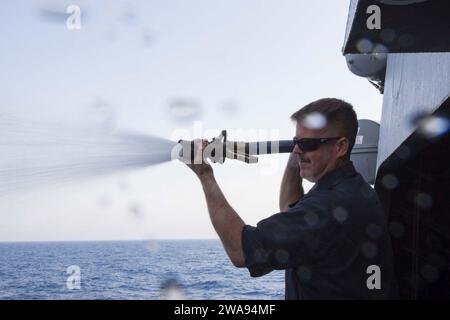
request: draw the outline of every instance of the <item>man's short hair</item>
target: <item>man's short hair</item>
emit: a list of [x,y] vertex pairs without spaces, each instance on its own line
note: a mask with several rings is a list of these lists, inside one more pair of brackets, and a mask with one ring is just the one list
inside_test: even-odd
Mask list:
[[350,143],[347,155],[348,158],[354,145],[358,129],[358,125],[357,116],[351,104],[339,99],[333,98],[324,98],[310,103],[291,115],[291,119],[295,121],[300,122],[308,115],[312,113],[319,113],[324,116],[327,121],[326,127],[332,126],[336,128],[341,136],[346,137]]

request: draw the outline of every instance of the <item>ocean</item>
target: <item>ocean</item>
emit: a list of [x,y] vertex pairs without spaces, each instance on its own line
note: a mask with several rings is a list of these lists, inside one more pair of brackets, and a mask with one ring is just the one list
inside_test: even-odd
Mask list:
[[284,271],[274,271],[260,278],[251,278],[247,269],[234,267],[226,255],[219,240],[164,240],[162,241],[120,241],[66,242],[30,242],[0,243],[0,300],[19,299],[132,299],[145,300],[178,298],[207,300],[224,299],[284,299]]

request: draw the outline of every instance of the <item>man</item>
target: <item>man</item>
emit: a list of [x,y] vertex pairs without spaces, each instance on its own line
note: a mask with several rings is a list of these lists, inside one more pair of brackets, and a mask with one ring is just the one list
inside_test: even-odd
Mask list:
[[[397,297],[393,271],[391,243],[382,206],[374,190],[355,170],[349,156],[355,143],[358,127],[357,118],[352,106],[341,100],[328,98],[312,102],[295,113],[291,117],[296,123],[295,147],[291,154],[282,179],[279,202],[281,212],[259,222],[256,227],[247,225],[229,204],[215,180],[210,164],[187,164],[200,179],[206,198],[210,218],[232,263],[237,267],[247,267],[253,277],[265,275],[275,269],[285,269],[285,299],[364,299]],[[315,182],[314,187],[305,195],[302,186],[302,178]],[[205,146],[208,141],[197,141]]]

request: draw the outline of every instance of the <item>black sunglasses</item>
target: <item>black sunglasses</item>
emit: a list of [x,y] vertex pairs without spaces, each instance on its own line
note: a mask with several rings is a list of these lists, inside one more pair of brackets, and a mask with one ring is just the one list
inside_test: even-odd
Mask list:
[[327,143],[327,142],[340,139],[342,137],[322,138],[304,138],[298,139],[294,137],[293,139],[294,145],[297,145],[301,150],[306,152],[310,151],[314,151],[318,149],[319,148],[321,144]]

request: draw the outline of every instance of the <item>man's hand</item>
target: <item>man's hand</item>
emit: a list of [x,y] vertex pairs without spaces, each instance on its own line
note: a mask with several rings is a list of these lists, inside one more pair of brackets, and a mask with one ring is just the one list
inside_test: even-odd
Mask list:
[[208,140],[194,139],[194,158],[192,163],[186,163],[187,166],[201,179],[207,176],[213,175],[213,169],[204,156],[203,151],[208,144]]
[[280,190],[280,194],[279,201],[280,211],[288,211],[288,205],[300,199],[304,194],[304,190],[302,186],[302,179],[300,175],[300,169],[298,163],[298,156],[293,152],[290,156],[288,161],[286,167],[282,180]]

